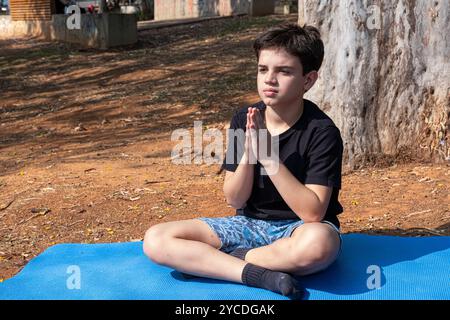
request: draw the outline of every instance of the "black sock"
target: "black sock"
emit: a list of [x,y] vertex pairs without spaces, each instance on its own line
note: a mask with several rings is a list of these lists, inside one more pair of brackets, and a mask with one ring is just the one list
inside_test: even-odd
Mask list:
[[233,251],[229,253],[231,255],[245,261],[245,257],[247,253],[247,252],[251,250],[251,248],[238,248]]
[[248,286],[263,288],[272,291],[276,292],[294,299],[301,299],[304,293],[304,290],[296,279],[289,274],[281,272],[273,271],[264,268],[250,263],[247,263],[243,269],[242,278],[243,283]]

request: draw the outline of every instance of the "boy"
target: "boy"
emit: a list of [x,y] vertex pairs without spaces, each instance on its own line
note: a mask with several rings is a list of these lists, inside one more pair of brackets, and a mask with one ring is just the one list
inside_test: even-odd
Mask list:
[[[222,167],[227,169],[223,189],[227,202],[236,209],[236,216],[217,218],[204,218],[164,223],[153,226],[146,233],[144,241],[144,253],[156,263],[168,266],[187,274],[237,282],[274,291],[296,299],[301,296],[302,290],[295,276],[307,275],[325,269],[337,258],[341,244],[337,215],[344,210],[337,199],[341,183],[341,168],[343,145],[339,130],[330,118],[311,102],[302,98],[304,93],[311,88],[317,79],[324,54],[323,44],[318,30],[311,26],[299,27],[295,23],[271,29],[257,38],[254,44],[258,62],[257,87],[262,101],[251,107],[238,110],[232,118],[230,129],[245,129],[245,140],[243,153],[236,163],[229,163],[228,155]],[[264,157],[258,153],[259,141],[254,133],[266,129],[272,138],[278,137],[279,150],[277,157]],[[227,152],[232,149],[229,142]],[[252,155],[258,161],[251,161]]]

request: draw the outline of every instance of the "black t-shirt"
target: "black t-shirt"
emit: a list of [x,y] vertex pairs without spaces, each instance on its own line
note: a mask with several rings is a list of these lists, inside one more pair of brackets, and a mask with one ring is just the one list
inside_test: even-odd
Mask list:
[[[333,223],[339,227],[339,222],[337,215],[343,212],[343,208],[339,202],[338,198],[341,185],[341,173],[343,144],[339,130],[330,118],[311,101],[304,99],[304,110],[299,120],[290,128],[278,136],[279,150],[279,159],[302,184],[315,184],[333,187],[331,198],[324,219]],[[252,192],[244,207],[236,210],[236,214],[264,220],[295,219],[300,219],[287,205],[273,184],[269,176],[261,173],[262,166],[258,161],[254,168],[254,178]],[[226,170],[234,172],[237,168],[242,154],[244,140],[235,138],[228,141],[227,153],[222,166]],[[248,108],[244,107],[235,112],[230,123],[230,130],[242,129],[241,132],[245,132],[246,124],[246,116]],[[261,101],[252,106],[262,110],[266,108],[265,103]]]

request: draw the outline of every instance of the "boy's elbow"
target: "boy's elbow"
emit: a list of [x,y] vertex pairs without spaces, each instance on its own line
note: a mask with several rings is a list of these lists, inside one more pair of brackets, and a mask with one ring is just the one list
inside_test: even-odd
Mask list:
[[245,202],[243,203],[234,199],[226,198],[226,200],[227,204],[236,209],[239,209],[243,207]]
[[237,199],[229,194],[226,184],[224,184],[223,190],[225,197],[226,203],[232,207],[236,209],[237,209],[241,208],[243,204]]
[[309,223],[320,222],[323,220],[321,219],[320,219],[315,216],[306,216],[308,217],[303,217],[302,219],[304,223]]
[[303,212],[303,214],[301,214],[301,218],[305,223],[309,223],[320,222],[322,221],[325,215],[325,212],[316,211],[313,211],[309,212]]

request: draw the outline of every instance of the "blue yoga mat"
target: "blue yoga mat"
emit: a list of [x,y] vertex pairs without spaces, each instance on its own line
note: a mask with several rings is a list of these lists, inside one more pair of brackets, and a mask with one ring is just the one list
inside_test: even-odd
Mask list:
[[[0,284],[0,299],[91,299],[218,300],[226,299],[231,300],[283,300],[287,298],[266,290],[223,281],[201,278],[186,280],[176,271],[170,268],[156,265],[145,257],[142,251],[142,241],[129,243],[99,244],[62,244],[51,247],[34,259],[16,276]],[[450,299],[450,237],[437,237],[411,238],[387,236],[372,236],[360,234],[344,234],[343,250],[337,261],[326,271],[300,279],[307,290],[306,298],[311,300],[336,299]]]

